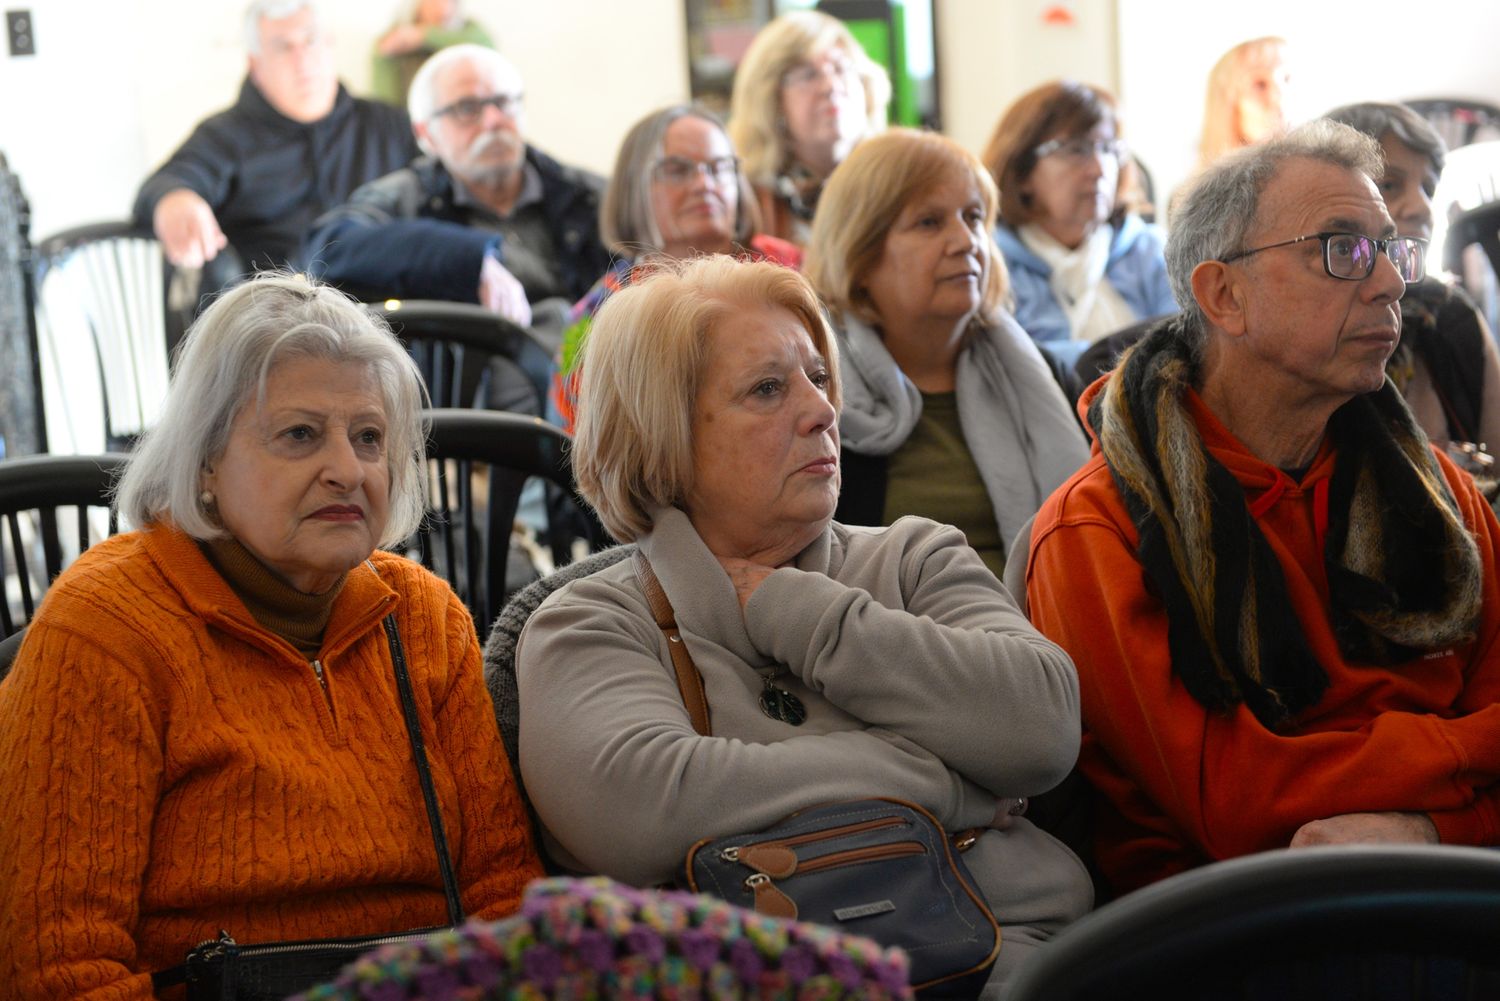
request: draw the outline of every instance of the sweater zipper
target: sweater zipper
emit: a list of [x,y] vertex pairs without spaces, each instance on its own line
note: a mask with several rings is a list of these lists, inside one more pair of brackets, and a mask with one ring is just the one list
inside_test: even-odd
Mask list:
[[320,660],[315,658],[310,663],[314,673],[322,691],[325,701],[329,702],[331,709],[331,700],[329,696],[328,688],[323,666]]

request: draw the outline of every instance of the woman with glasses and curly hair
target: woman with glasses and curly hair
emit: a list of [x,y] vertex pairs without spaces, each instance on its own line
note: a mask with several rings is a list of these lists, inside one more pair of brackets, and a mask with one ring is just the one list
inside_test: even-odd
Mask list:
[[1002,116],[981,158],[1001,190],[996,238],[1013,282],[1015,317],[1032,338],[1069,364],[1090,344],[1138,320],[1178,310],[1167,278],[1161,233],[1134,214],[1122,195],[1127,189],[1121,178],[1131,170],[1113,96],[1099,88],[1070,81],[1055,81],[1024,94]]

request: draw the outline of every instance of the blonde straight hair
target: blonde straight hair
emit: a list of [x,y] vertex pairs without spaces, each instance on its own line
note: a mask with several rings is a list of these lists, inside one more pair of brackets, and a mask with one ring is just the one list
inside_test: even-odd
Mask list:
[[[883,255],[887,234],[906,205],[951,177],[971,178],[983,199],[985,233],[994,228],[999,197],[992,175],[969,149],[937,133],[899,128],[863,140],[833,172],[821,196],[805,258],[804,271],[838,323],[848,313],[878,328],[881,320],[863,283]],[[989,323],[1005,304],[1009,277],[999,250],[991,250],[977,320]]]
[[886,70],[871,60],[840,20],[815,10],[793,11],[774,19],[757,33],[736,72],[730,107],[729,136],[751,181],[763,187],[772,185],[788,163],[787,133],[782,111],[781,82],[787,71],[836,47],[851,60],[863,85],[868,123],[867,132],[873,134],[885,127],[885,111],[892,90]]

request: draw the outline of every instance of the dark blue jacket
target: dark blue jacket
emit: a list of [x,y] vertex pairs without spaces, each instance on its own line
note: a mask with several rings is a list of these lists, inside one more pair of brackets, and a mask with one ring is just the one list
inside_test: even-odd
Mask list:
[[[455,200],[455,181],[437,158],[423,155],[407,166],[358,188],[347,203],[329,211],[315,223],[308,238],[307,255],[314,273],[362,298],[406,298],[477,302],[478,280],[485,253],[498,242],[498,234],[469,224],[476,210]],[[525,156],[542,179],[542,208],[552,234],[563,282],[571,302],[581,298],[610,264],[610,256],[599,239],[599,204],[604,182],[595,175],[563,165],[528,145]]]

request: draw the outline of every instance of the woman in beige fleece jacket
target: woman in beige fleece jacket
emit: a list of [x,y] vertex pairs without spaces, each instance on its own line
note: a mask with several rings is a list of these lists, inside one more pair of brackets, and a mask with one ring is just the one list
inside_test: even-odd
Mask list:
[[[563,587],[533,614],[518,646],[521,768],[556,860],[645,887],[675,879],[690,845],[702,838],[758,830],[801,808],[830,801],[882,795],[917,802],[949,829],[987,828],[965,859],[1002,926],[1002,948],[986,996],[993,996],[1029,950],[1092,904],[1089,876],[1068,849],[1017,814],[1019,801],[1057,784],[1075,760],[1079,738],[1076,675],[1067,655],[1036,632],[957,530],[924,519],[904,518],[888,528],[848,528],[831,520],[839,489],[837,349],[807,281],[789,269],[716,257],[670,267],[614,295],[598,315],[589,341],[574,460],[581,488],[616,538],[638,543],[659,579],[705,686],[713,736],[696,733],[677,687],[667,644],[628,561]],[[779,711],[790,694],[804,712]]]

